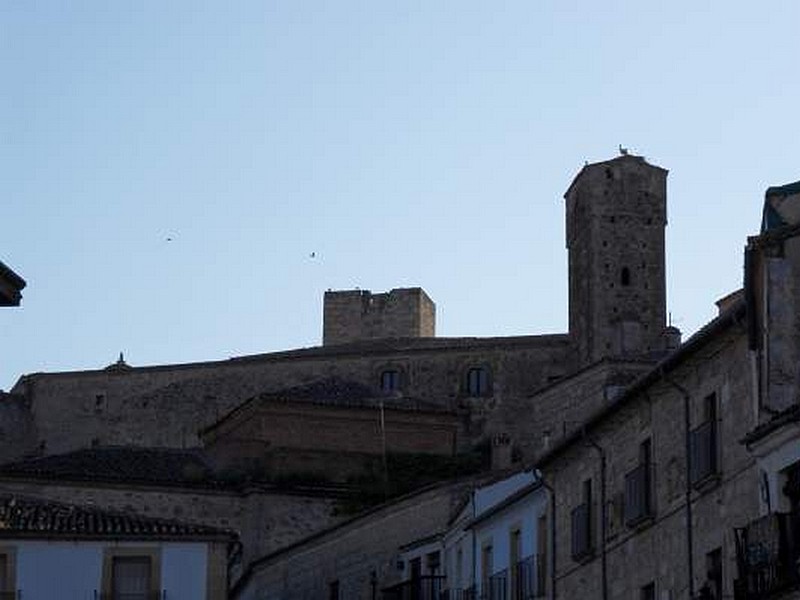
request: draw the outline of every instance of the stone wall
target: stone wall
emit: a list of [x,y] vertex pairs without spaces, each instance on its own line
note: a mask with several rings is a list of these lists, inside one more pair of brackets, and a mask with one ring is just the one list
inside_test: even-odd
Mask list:
[[353,600],[379,598],[381,589],[399,581],[402,572],[398,570],[396,563],[401,546],[444,530],[455,508],[472,487],[472,483],[466,481],[441,485],[378,508],[363,516],[310,539],[273,556],[266,557],[254,566],[232,597],[237,600],[260,600],[268,598],[328,598],[331,584],[338,583],[339,597]]
[[374,294],[367,290],[329,291],[324,295],[323,345],[338,344],[370,339],[418,337],[435,337],[435,304],[421,288],[400,288],[386,293]]
[[582,365],[591,364],[606,356],[640,356],[659,351],[663,343],[661,337],[666,320],[665,249],[666,203],[666,170],[647,164],[642,157],[624,155],[608,161],[588,165],[578,174],[565,195],[567,206],[567,245],[569,252],[569,330],[575,337]]
[[510,398],[497,408],[495,427],[502,428],[511,438],[516,451],[522,460],[530,463],[540,455],[556,445],[564,438],[581,427],[588,418],[615,400],[634,379],[652,368],[652,363],[642,362],[618,361],[607,359],[584,369],[572,376],[556,382],[531,396]]
[[100,482],[90,483],[1,479],[0,489],[4,493],[10,493],[154,517],[172,519],[234,530],[239,534],[243,547],[243,561],[245,565],[256,558],[283,548],[342,520],[342,516],[336,514],[336,499],[330,496],[253,488],[241,493],[223,490],[104,484]]
[[[473,440],[483,437],[491,410],[508,399],[527,395],[553,378],[571,372],[573,358],[566,335],[508,338],[378,341],[369,344],[291,351],[210,363],[33,375],[22,378],[14,388],[30,405],[39,444],[48,455],[96,445],[133,445],[159,447],[189,447],[199,445],[198,431],[216,422],[221,416],[255,395],[334,376],[377,387],[383,369],[395,368],[402,372],[403,394],[451,410],[476,405],[466,431]],[[470,399],[465,386],[467,370],[475,365],[485,366],[492,372],[492,389],[484,398]]]
[[[747,340],[741,327],[733,326],[696,351],[665,378],[658,378],[588,431],[585,438],[578,437],[565,451],[545,460],[542,471],[556,492],[557,572],[559,598],[599,597],[601,584],[600,501],[600,449],[606,456],[606,508],[609,522],[605,533],[610,599],[638,597],[642,587],[654,581],[658,597],[686,598],[689,587],[685,491],[686,487],[686,436],[684,422],[684,396],[669,380],[678,382],[690,395],[690,428],[696,428],[705,418],[705,399],[715,393],[718,409],[719,475],[691,491],[692,506],[694,587],[697,592],[706,580],[708,553],[720,548],[723,561],[724,595],[732,595],[732,583],[736,573],[733,528],[743,526],[758,514],[758,478],[753,461],[739,441],[755,424]],[[653,516],[632,525],[625,516],[626,477],[641,463],[641,444],[650,439],[652,451]],[[572,558],[571,511],[584,502],[584,481],[592,481],[594,554],[581,561]]]
[[272,476],[285,476],[302,473],[322,477],[329,481],[345,481],[350,477],[369,472],[371,463],[379,462],[384,452],[453,456],[457,451],[458,423],[456,416],[450,413],[348,407],[258,399],[239,410],[217,426],[203,434],[204,446],[220,470],[236,470],[246,457],[251,467],[259,467]]

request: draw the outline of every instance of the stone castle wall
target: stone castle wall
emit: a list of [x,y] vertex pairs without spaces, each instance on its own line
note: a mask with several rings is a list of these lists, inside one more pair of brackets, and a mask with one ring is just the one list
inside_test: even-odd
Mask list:
[[[382,369],[397,369],[402,375],[403,394],[445,408],[457,410],[466,405],[478,405],[465,429],[475,439],[482,437],[494,406],[543,386],[550,378],[569,373],[573,358],[566,336],[544,336],[475,341],[432,339],[428,346],[387,346],[380,344],[372,348],[311,349],[249,358],[192,365],[33,375],[22,378],[13,390],[27,398],[42,451],[51,455],[94,445],[129,445],[163,447],[190,447],[199,445],[198,430],[211,425],[242,402],[260,393],[308,383],[334,376],[377,387]],[[471,399],[466,389],[466,373],[473,366],[486,366],[492,373],[492,390],[484,397]]]
[[366,290],[332,291],[326,292],[324,298],[323,331],[323,345],[329,345],[371,339],[417,337],[435,337],[435,304],[421,288],[400,288],[386,293],[374,294]]

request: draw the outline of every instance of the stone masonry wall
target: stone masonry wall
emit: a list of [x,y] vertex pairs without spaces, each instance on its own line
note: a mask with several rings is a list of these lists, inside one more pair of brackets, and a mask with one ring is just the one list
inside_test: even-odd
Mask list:
[[335,499],[328,497],[253,490],[243,493],[183,488],[144,487],[133,484],[124,486],[98,483],[79,483],[0,480],[0,491],[81,505],[95,506],[105,509],[208,525],[237,531],[243,546],[243,561],[245,565],[255,558],[278,550],[342,520],[335,512]]
[[551,376],[568,373],[573,359],[566,335],[478,340],[432,340],[424,345],[379,345],[370,351],[359,346],[349,349],[311,349],[228,361],[124,370],[32,375],[21,379],[13,391],[26,395],[43,452],[51,455],[93,445],[133,445],[157,447],[189,447],[199,445],[197,433],[252,396],[334,376],[376,387],[383,369],[392,368],[402,372],[403,394],[450,409],[457,409],[470,401],[465,386],[467,369],[479,365],[491,369],[493,385],[490,394],[478,400],[485,412],[475,411],[468,432],[475,439],[483,435],[489,410],[509,398],[518,397],[544,385]]
[[[607,463],[606,507],[609,521],[606,536],[610,599],[637,598],[643,586],[655,581],[657,597],[688,598],[685,492],[685,456],[684,399],[677,389],[662,379],[605,419],[599,426],[589,431],[586,443],[575,442],[568,450],[543,467],[545,478],[554,486],[557,500],[557,566],[559,598],[600,598],[600,455],[589,439],[605,451]],[[714,392],[718,400],[719,478],[692,492],[695,591],[706,581],[706,554],[718,548],[722,550],[725,598],[732,594],[732,583],[736,573],[733,528],[742,526],[758,515],[758,477],[752,460],[739,441],[755,423],[746,336],[738,327],[712,342],[667,376],[689,390],[692,429],[703,421],[704,398]],[[652,444],[653,517],[633,527],[626,524],[624,508],[625,476],[640,464],[640,443],[649,438]],[[572,559],[571,510],[583,502],[583,481],[592,480],[595,552],[585,563]]]
[[324,296],[323,345],[338,344],[370,339],[416,337],[435,337],[435,306],[433,302],[421,288],[392,289],[386,293],[374,294],[365,290],[327,291]]
[[[446,526],[455,506],[471,488],[467,482],[439,486],[382,507],[369,514],[266,560],[257,566],[244,587],[232,597],[238,600],[263,600],[269,598],[328,598],[331,583],[338,581],[340,598],[351,600],[368,600],[379,595],[382,588],[398,581],[400,574],[396,566],[399,548],[409,543],[443,530]],[[377,595],[373,597],[372,580],[373,572]]]
[[523,460],[530,462],[544,452],[558,444],[564,437],[579,429],[588,417],[615,400],[625,387],[637,377],[652,368],[652,363],[636,362],[626,362],[606,360],[585,369],[573,376],[548,386],[534,396],[510,398],[502,405],[498,407],[495,426],[511,436],[514,445]]

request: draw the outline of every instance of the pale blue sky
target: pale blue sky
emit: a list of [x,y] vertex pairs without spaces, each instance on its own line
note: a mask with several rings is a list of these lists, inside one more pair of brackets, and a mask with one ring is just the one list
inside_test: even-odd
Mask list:
[[745,236],[757,232],[764,188],[800,179],[798,97],[800,2],[579,2],[571,1],[481,2],[348,2],[56,1],[6,0],[0,4],[0,188],[3,230],[0,258],[28,280],[22,308],[0,310],[0,388],[9,388],[22,373],[104,367],[122,350],[132,365],[204,360],[319,344],[321,336],[321,299],[325,289],[423,286],[437,303],[439,335],[509,335],[567,331],[567,289],[562,194],[584,162],[612,158],[621,144],[669,170],[668,304],[677,325],[690,333],[714,315],[713,301],[740,285]]

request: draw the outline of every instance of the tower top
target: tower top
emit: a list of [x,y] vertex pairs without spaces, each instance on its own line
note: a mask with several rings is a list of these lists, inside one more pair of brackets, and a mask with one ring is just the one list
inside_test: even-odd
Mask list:
[[627,153],[608,160],[592,163],[587,162],[574,178],[565,193],[563,198],[569,198],[582,179],[600,173],[606,177],[605,169],[612,169],[612,173],[615,167],[619,169],[628,169],[632,167],[636,167],[645,166],[661,172],[666,175],[668,170],[648,162],[644,156],[640,156]]

